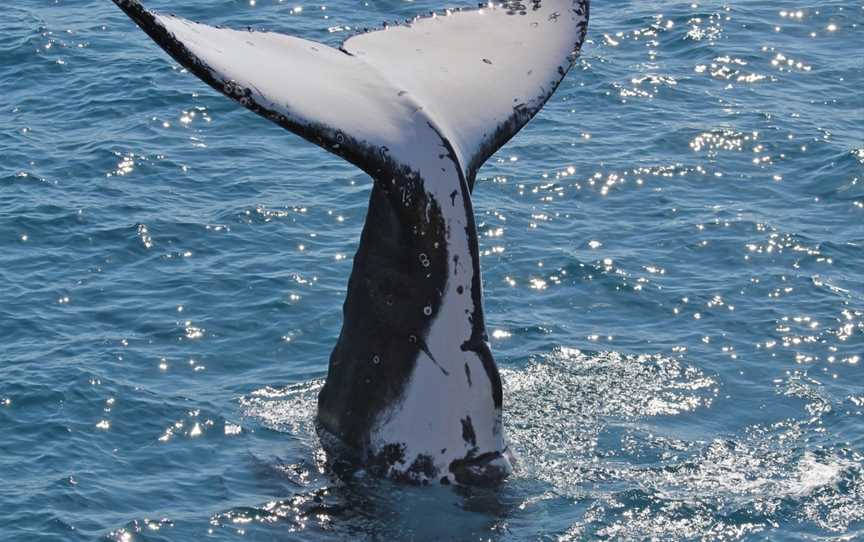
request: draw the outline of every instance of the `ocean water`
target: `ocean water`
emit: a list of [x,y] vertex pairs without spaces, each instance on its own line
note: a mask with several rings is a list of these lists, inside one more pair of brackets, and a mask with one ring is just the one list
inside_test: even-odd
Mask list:
[[[516,474],[496,491],[411,487],[363,476],[341,481],[327,472],[313,426],[316,395],[341,323],[341,307],[372,181],[357,169],[239,107],[179,68],[108,0],[21,0],[5,4],[0,22],[0,483],[0,537],[3,541],[382,540],[864,540],[864,4],[860,0],[703,2],[593,1],[588,41],[581,59],[540,115],[481,169],[475,193],[490,340],[505,381],[506,432],[520,459]],[[306,3],[275,0],[152,0],[147,6],[207,22],[274,29],[335,45],[358,29],[446,6],[432,0]]]

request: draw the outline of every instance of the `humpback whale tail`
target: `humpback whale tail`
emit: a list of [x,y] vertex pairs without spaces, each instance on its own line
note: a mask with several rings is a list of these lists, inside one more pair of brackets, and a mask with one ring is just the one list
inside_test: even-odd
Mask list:
[[397,25],[349,37],[339,49],[274,32],[218,28],[148,11],[136,0],[114,0],[149,36],[183,66],[216,89],[255,112],[360,167],[374,179],[369,210],[348,287],[342,331],[331,357],[327,380],[319,398],[319,420],[322,428],[387,475],[419,483],[434,479],[474,485],[497,481],[510,471],[501,421],[501,381],[488,345],[483,316],[478,247],[470,195],[478,168],[540,110],[569,70],[586,36],[589,0],[510,0],[416,18]]

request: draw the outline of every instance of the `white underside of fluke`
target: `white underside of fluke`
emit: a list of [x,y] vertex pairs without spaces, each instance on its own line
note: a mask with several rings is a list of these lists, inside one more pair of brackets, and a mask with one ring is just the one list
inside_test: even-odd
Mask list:
[[[522,111],[533,112],[545,102],[568,69],[583,39],[587,13],[584,1],[544,0],[524,5],[517,2],[418,18],[410,23],[350,37],[340,49],[279,33],[218,28],[172,16],[155,14],[156,21],[224,83],[253,91],[250,99],[297,122],[331,129],[374,147],[388,147],[393,158],[409,166],[416,165],[416,154],[429,152],[429,147],[415,147],[416,140],[410,134],[430,121],[454,147],[464,175],[482,148],[495,145],[496,130]],[[528,116],[508,133],[510,137],[528,120]],[[132,0],[117,0],[121,5]]]
[[[414,372],[400,400],[385,411],[374,426],[370,439],[373,450],[395,442],[405,444],[405,462],[392,467],[397,470],[409,467],[421,454],[433,459],[436,469],[445,477],[452,460],[465,458],[467,453],[503,452],[505,448],[500,409],[495,407],[490,380],[477,354],[461,348],[472,336],[471,316],[478,310],[479,269],[471,252],[476,246],[467,181],[486,158],[515,134],[548,99],[570,66],[584,38],[588,15],[587,0],[524,0],[418,18],[408,23],[351,37],[339,49],[278,33],[225,29],[144,11],[136,0],[115,0],[164,48],[208,82],[239,101],[372,173],[376,155],[417,173],[424,183],[423,189],[440,207],[447,229],[448,274],[443,298],[425,339],[428,353],[421,352]],[[477,445],[466,442],[462,421],[469,417]]]

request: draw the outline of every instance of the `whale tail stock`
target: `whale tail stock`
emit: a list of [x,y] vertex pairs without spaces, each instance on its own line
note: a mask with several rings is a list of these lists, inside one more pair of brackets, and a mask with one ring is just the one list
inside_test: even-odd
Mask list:
[[513,0],[427,16],[348,38],[339,48],[273,32],[218,28],[148,11],[136,0],[112,0],[181,65],[213,87],[248,108],[361,168],[374,179],[368,214],[348,286],[342,332],[331,357],[327,380],[319,398],[319,423],[344,443],[361,451],[364,460],[399,478],[422,483],[436,477],[459,483],[481,483],[499,478],[510,470],[501,423],[501,381],[487,342],[483,318],[478,246],[470,195],[478,168],[542,108],[573,64],[587,32],[588,0]]

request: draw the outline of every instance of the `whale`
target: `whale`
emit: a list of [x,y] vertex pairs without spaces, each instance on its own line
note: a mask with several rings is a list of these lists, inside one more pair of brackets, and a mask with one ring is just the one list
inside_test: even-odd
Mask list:
[[539,112],[575,63],[587,33],[589,0],[510,0],[430,13],[354,34],[336,47],[272,31],[217,27],[147,10],[138,0],[113,0],[150,38],[193,75],[250,110],[359,167],[373,179],[368,209],[347,287],[341,331],[331,355],[325,382],[318,397],[317,426],[324,448],[346,454],[373,473],[414,484],[442,483],[464,486],[496,486],[512,472],[514,462],[502,422],[502,386],[485,327],[477,231],[471,197],[479,167]]

